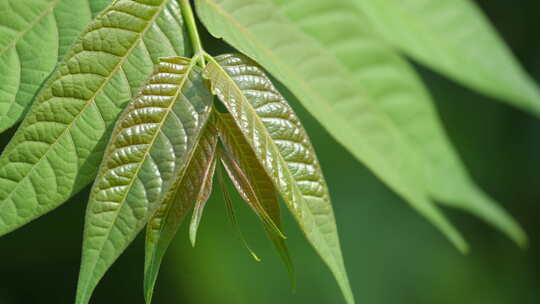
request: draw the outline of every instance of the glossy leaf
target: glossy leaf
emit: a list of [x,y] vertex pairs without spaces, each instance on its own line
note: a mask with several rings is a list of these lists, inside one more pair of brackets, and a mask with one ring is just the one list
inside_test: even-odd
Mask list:
[[500,99],[525,110],[540,116],[540,92],[537,86],[525,72],[504,42],[475,3],[469,0],[353,0],[363,12],[358,18],[369,18],[381,35],[413,58],[471,88]]
[[221,158],[222,163],[239,194],[249,205],[264,223],[264,227],[270,239],[273,243],[281,257],[289,272],[294,286],[294,267],[284,240],[285,238],[282,231],[281,218],[279,204],[276,194],[276,190],[266,172],[259,162],[256,156],[233,119],[229,114],[220,114],[218,121],[219,130],[221,141],[225,148]]
[[35,95],[47,77],[53,70],[58,60],[65,55],[70,46],[96,14],[111,1],[107,0],[92,1],[87,0],[5,0],[0,2],[0,133],[20,120],[30,105]]
[[221,37],[256,60],[287,86],[328,131],[356,157],[442,231],[462,251],[467,251],[467,244],[431,200],[433,198],[476,214],[503,231],[520,244],[526,243],[526,235],[513,219],[477,188],[468,176],[442,129],[429,96],[415,72],[393,49],[378,38],[365,18],[358,18],[358,11],[354,4],[344,0],[329,1],[307,0],[197,0],[199,16],[214,36]]
[[178,179],[182,176],[193,154],[211,110],[212,100],[194,60],[180,57],[171,57],[161,61],[145,86],[141,89],[141,95],[128,105],[116,124],[93,187],[91,191],[86,217],[81,267],[76,304],[85,304],[89,301],[92,291],[106,271],[145,225],[167,196],[173,191]]
[[212,179],[214,172],[216,162],[215,158],[217,139],[217,133],[211,123],[208,123],[187,168],[175,190],[174,195],[164,201],[147,225],[146,234],[145,269],[144,290],[146,303],[151,303],[154,288],[161,263],[167,249],[188,212],[194,205],[205,204],[212,190]]
[[261,164],[290,209],[308,239],[334,274],[348,302],[353,303],[354,301],[343,262],[336,225],[327,186],[314,151],[307,135],[293,111],[261,69],[244,55],[224,55],[211,60],[204,72],[205,77],[211,80],[212,90],[225,105],[233,117]]
[[138,91],[160,58],[185,53],[183,23],[177,2],[164,0],[117,0],[100,14],[88,27],[59,65],[45,86],[40,92],[30,112],[0,158],[0,235],[11,231],[60,205],[93,180],[114,122],[126,104]]

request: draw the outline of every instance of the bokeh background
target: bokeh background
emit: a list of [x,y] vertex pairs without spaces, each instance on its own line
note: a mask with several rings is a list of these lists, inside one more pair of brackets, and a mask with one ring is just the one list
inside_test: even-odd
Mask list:
[[[477,219],[454,210],[444,209],[470,242],[473,251],[463,256],[431,225],[384,185],[331,138],[296,101],[292,100],[293,105],[303,120],[316,148],[330,186],[350,280],[359,303],[394,304],[447,304],[466,303],[483,304],[535,304],[540,303],[540,167],[540,120],[464,88],[420,66],[416,66],[421,73],[436,101],[436,107],[451,139],[475,180],[518,219],[530,236],[530,247],[526,250],[519,249],[512,242]],[[251,259],[228,222],[220,195],[213,195],[206,211],[195,249],[190,246],[184,225],[165,259],[156,292],[155,303],[209,304],[214,303],[238,304],[303,303],[342,303],[341,295],[329,272],[306,242],[288,212],[284,212],[286,233],[296,267],[298,287],[292,293],[288,275],[254,215],[239,203],[237,208],[243,231],[251,245],[263,261],[258,263]],[[0,304],[55,303],[73,303],[78,272],[85,206],[88,195],[87,189],[52,213],[0,239]],[[539,0],[484,0],[478,2],[530,74],[540,82]],[[140,237],[113,267],[96,290],[93,303],[142,304],[143,241]],[[207,44],[225,51],[228,47],[207,37]],[[8,139],[4,135],[0,140],[2,147]]]

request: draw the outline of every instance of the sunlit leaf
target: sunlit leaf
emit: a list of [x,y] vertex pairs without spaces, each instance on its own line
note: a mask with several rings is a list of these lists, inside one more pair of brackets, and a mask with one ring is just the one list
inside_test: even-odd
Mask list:
[[212,179],[214,172],[216,162],[215,158],[217,139],[217,133],[213,125],[209,122],[205,129],[194,153],[174,193],[171,197],[166,199],[149,222],[146,233],[145,268],[144,290],[146,302],[151,303],[154,287],[162,260],[168,247],[189,210],[195,205],[201,204],[205,204],[212,190]]
[[368,18],[382,36],[409,55],[423,63],[469,87],[528,111],[540,116],[540,92],[538,87],[526,73],[473,0],[353,0],[364,13],[357,18]]
[[212,99],[194,60],[180,57],[171,57],[161,61],[147,83],[141,90],[141,95],[131,102],[116,123],[95,182],[91,191],[86,217],[81,267],[76,304],[87,304],[93,290],[106,271],[141,230],[168,195],[173,191],[178,179],[182,176],[193,154],[209,115],[211,108]]
[[88,0],[2,0],[0,5],[0,132],[10,127],[22,118],[42,83],[53,70],[58,60],[65,55],[70,46],[96,14],[108,4],[110,0],[92,1]]
[[114,122],[128,101],[135,95],[150,73],[160,57],[184,54],[184,30],[179,7],[176,1],[158,0],[153,1],[117,0],[100,14],[88,27],[59,65],[45,86],[40,92],[30,112],[0,158],[0,235],[11,231],[60,205],[93,180]]
[[225,148],[225,152],[221,156],[222,163],[234,185],[241,196],[261,219],[263,221],[266,232],[276,248],[289,272],[294,286],[294,267],[286,245],[284,241],[285,237],[282,231],[280,210],[275,188],[272,182],[259,162],[255,154],[247,142],[244,138],[242,133],[232,118],[229,114],[220,114],[218,121],[219,131],[221,140]]
[[310,0],[197,0],[199,16],[214,36],[221,37],[256,60],[289,88],[315,117],[340,143],[443,232],[460,250],[467,251],[467,245],[459,233],[445,218],[432,199],[472,212],[503,231],[520,244],[526,243],[526,235],[514,220],[474,185],[443,132],[429,96],[415,72],[393,49],[380,39],[365,18],[358,17],[359,11],[352,2],[345,0],[326,1]]
[[327,186],[311,143],[301,124],[291,108],[259,67],[246,57],[241,55],[223,55],[210,62],[204,72],[205,77],[211,80],[213,93],[224,103],[267,173],[282,196],[308,239],[334,274],[348,302],[353,303],[354,301],[343,262],[336,225]]

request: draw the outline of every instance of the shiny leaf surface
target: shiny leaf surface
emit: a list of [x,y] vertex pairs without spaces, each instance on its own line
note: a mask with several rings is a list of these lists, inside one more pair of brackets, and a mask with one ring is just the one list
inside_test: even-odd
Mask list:
[[284,240],[285,238],[282,230],[280,210],[275,188],[272,182],[259,162],[256,156],[233,119],[229,114],[221,114],[218,125],[221,141],[225,148],[225,152],[222,153],[221,160],[229,176],[240,195],[250,206],[263,222],[266,231],[287,268],[291,277],[293,283],[294,281],[294,267]]
[[469,0],[440,0],[436,1],[426,0],[353,0],[357,5],[375,26],[379,33],[396,46],[402,49],[406,54],[466,86],[502,100],[522,109],[540,116],[540,92],[537,86],[525,72],[504,42],[475,3]]
[[114,122],[126,104],[138,91],[160,58],[184,53],[183,24],[176,1],[158,0],[117,0],[100,14],[84,31],[82,35],[62,61],[38,96],[30,112],[0,158],[0,235],[11,231],[58,206],[93,180]]
[[81,268],[76,304],[87,304],[93,290],[105,272],[135,237],[166,198],[173,191],[178,179],[182,176],[193,154],[211,110],[212,98],[194,61],[180,57],[171,57],[161,61],[147,83],[141,90],[141,95],[132,101],[122,114],[115,126],[96,179],[91,192],[86,215]]
[[336,225],[327,186],[314,151],[307,135],[293,111],[261,69],[253,61],[242,55],[223,55],[210,62],[204,72],[205,77],[211,80],[212,90],[225,105],[233,117],[261,164],[290,209],[308,239],[334,274],[348,302],[354,302],[343,262]]
[[53,70],[58,60],[64,56],[71,45],[95,15],[111,1],[103,0],[5,0],[0,2],[0,133],[20,120],[28,108],[43,82]]
[[354,4],[345,0],[328,1],[310,0],[197,0],[199,15],[214,36],[221,37],[256,60],[287,86],[327,130],[356,157],[435,225],[462,251],[467,251],[467,245],[459,233],[446,219],[431,199],[472,212],[503,231],[520,244],[526,243],[526,236],[517,223],[490,199],[472,182],[444,133],[425,89],[413,69],[388,45],[378,37],[366,18],[359,17],[360,12]]
[[146,233],[145,268],[144,290],[146,302],[151,303],[154,287],[162,260],[168,247],[185,217],[194,204],[204,206],[212,190],[212,178],[214,174],[216,160],[215,159],[217,139],[217,133],[211,123],[208,123],[193,155],[173,195],[164,201],[152,218],[149,222]]

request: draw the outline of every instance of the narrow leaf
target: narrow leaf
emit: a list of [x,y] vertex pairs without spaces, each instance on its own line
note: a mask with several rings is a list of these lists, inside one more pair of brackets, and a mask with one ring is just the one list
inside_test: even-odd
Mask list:
[[139,0],[117,0],[93,20],[59,65],[43,89],[39,93],[31,110],[0,158],[0,235],[10,232],[60,205],[93,180],[114,122],[127,103],[138,91],[160,58],[184,53],[184,30],[179,7],[176,1],[160,0],[151,1]]
[[475,3],[469,0],[440,0],[436,1],[422,0],[353,0],[363,13],[357,18],[368,18],[384,38],[417,60],[466,86],[540,116],[540,92],[537,86],[520,65],[504,42]]
[[348,280],[342,257],[336,225],[327,186],[314,151],[307,135],[300,122],[291,108],[259,67],[246,57],[241,55],[223,55],[211,61],[204,71],[204,76],[211,80],[212,90],[225,105],[262,165],[287,204],[308,239],[334,274],[348,303],[354,303],[353,295]]
[[197,0],[199,15],[213,35],[224,38],[235,47],[255,59],[288,87],[327,130],[357,158],[436,226],[462,251],[467,251],[467,245],[459,233],[447,220],[431,200],[433,198],[455,207],[459,207],[479,216],[506,233],[519,244],[526,244],[526,236],[517,223],[474,185],[449,142],[441,126],[426,90],[410,65],[377,36],[367,20],[358,17],[358,7],[346,0],[326,1],[314,0]]
[[[86,0],[5,0],[0,2],[0,133],[10,127],[21,119],[31,103],[42,83],[53,70],[58,60],[63,57],[71,45],[96,14],[108,4],[110,0],[91,1]],[[92,2],[92,8],[88,4]]]
[[264,223],[264,227],[271,241],[272,241],[289,272],[293,286],[295,286],[294,267],[284,240],[285,239],[282,230],[280,210],[275,188],[272,182],[259,162],[255,154],[245,139],[233,119],[229,114],[220,114],[218,121],[219,131],[221,140],[225,148],[221,158],[223,164],[229,176],[240,195],[245,200]]
[[212,189],[212,179],[216,163],[215,158],[217,139],[217,132],[210,121],[204,130],[201,138],[185,172],[173,195],[164,201],[147,225],[146,236],[144,290],[146,303],[151,303],[154,288],[161,263],[166,251],[188,211],[193,207],[193,204],[203,204],[207,201]]
[[245,247],[248,251],[255,261],[260,262],[261,260],[250,247],[242,233],[239,223],[237,219],[235,211],[230,194],[228,190],[228,187],[225,181],[224,174],[222,166],[218,166],[217,171],[218,179],[223,196],[226,206],[227,214],[235,231]]
[[161,61],[146,85],[142,88],[140,96],[130,103],[117,122],[114,129],[97,177],[92,189],[86,215],[81,268],[76,304],[85,304],[89,301],[92,291],[106,271],[136,236],[165,199],[174,189],[178,179],[184,172],[199,140],[211,109],[212,98],[209,94],[194,60],[178,57],[171,57]]

